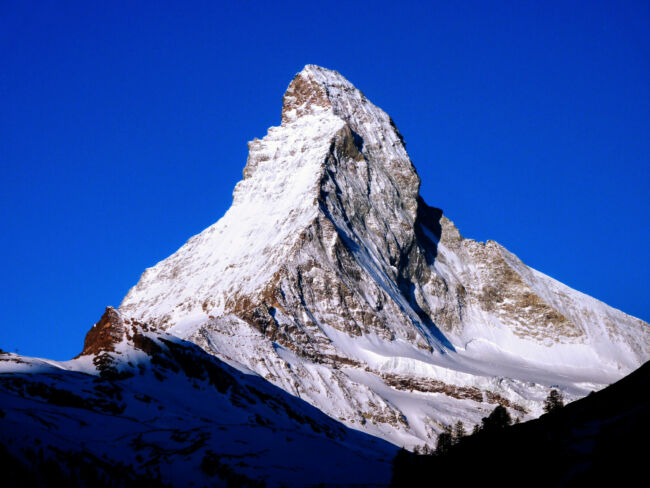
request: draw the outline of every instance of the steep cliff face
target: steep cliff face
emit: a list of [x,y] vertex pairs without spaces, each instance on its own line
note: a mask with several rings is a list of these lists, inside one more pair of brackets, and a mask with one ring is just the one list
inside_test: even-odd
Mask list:
[[119,308],[123,316],[158,325],[242,369],[253,371],[349,425],[407,446],[433,442],[445,422],[475,423],[499,402],[521,417],[538,416],[549,386],[557,385],[574,398],[616,380],[650,358],[649,325],[567,287],[528,267],[497,243],[466,240],[440,210],[427,206],[419,195],[420,180],[393,120],[337,72],[309,65],[294,78],[284,96],[281,127],[271,127],[264,139],[252,141],[243,179],[235,188],[232,206],[220,221],[188,241],[179,251],[145,272]]

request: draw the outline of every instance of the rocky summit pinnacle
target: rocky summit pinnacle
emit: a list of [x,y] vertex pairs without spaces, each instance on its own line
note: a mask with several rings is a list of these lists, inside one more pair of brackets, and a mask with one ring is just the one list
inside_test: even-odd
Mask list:
[[264,138],[251,141],[243,179],[235,187],[232,206],[219,221],[191,239],[170,257],[147,270],[119,307],[121,315],[135,321],[152,324],[195,344],[242,370],[255,372],[280,388],[303,399],[345,424],[407,447],[433,443],[445,425],[457,421],[474,424],[498,403],[507,407],[515,417],[530,418],[539,415],[550,386],[559,387],[568,399],[579,397],[616,380],[650,358],[649,325],[578,292],[529,267],[497,243],[465,239],[441,210],[428,206],[419,195],[420,180],[394,122],[339,73],[309,64],[292,80],[284,96],[280,127],[271,127]]
[[[322,77],[317,76],[325,71],[323,69],[314,65],[307,65],[304,70],[297,74],[287,90],[283,98],[282,119],[282,123],[285,124],[297,118],[307,114],[313,114],[318,111],[332,109],[332,102],[330,101],[327,86],[327,82],[323,83]],[[346,82],[341,76],[331,76],[330,72],[325,72],[326,76],[333,81]]]

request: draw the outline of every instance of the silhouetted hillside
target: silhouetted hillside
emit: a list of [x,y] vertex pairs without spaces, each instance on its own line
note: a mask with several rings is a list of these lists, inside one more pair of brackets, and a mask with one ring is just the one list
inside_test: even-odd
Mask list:
[[464,486],[532,486],[603,486],[610,483],[614,486],[624,486],[627,481],[637,484],[646,479],[647,443],[650,432],[650,361],[615,384],[532,421],[504,428],[495,432],[482,432],[462,439],[445,454],[417,455],[401,451],[395,460],[392,487],[439,485],[446,482],[463,482]]

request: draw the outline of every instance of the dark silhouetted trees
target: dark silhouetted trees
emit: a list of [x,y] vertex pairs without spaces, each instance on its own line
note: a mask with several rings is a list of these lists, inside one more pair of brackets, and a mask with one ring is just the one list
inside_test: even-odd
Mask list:
[[557,389],[552,389],[545,401],[545,403],[543,408],[546,413],[552,412],[564,406],[564,399],[561,393]]
[[458,443],[460,440],[466,436],[466,431],[463,422],[459,420],[454,424],[453,437],[454,444]]
[[482,430],[487,432],[501,429],[508,426],[512,424],[512,419],[506,408],[499,404],[492,412],[489,416],[482,419]]
[[634,486],[647,477],[647,451],[639,448],[639,440],[650,438],[650,403],[642,393],[650,390],[650,361],[636,371],[603,390],[561,407],[564,402],[558,392],[548,396],[552,412],[536,419],[510,426],[510,417],[504,407],[498,407],[482,421],[482,427],[476,426],[472,434],[464,437],[450,447],[446,453],[426,456],[403,452],[391,482],[391,488],[410,488],[424,486],[497,486],[501,488],[517,487],[588,486]]
[[444,454],[448,452],[454,442],[452,431],[451,427],[445,426],[443,432],[439,434],[437,442],[436,454]]

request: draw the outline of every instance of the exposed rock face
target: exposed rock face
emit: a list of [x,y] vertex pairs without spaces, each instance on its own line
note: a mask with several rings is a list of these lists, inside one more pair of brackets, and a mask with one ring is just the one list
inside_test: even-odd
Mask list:
[[252,141],[243,179],[235,188],[232,206],[221,220],[187,242],[177,253],[146,271],[119,308],[124,315],[158,325],[243,368],[248,368],[342,421],[405,446],[433,442],[443,423],[477,421],[497,402],[512,408],[515,415],[538,415],[549,385],[559,385],[570,399],[614,381],[650,357],[649,325],[573,290],[528,267],[496,242],[481,243],[464,238],[440,210],[428,206],[419,196],[420,179],[406,152],[404,140],[391,119],[337,72],[309,65],[293,79],[283,99],[282,126],[270,128],[265,139]]
[[78,356],[93,355],[114,350],[116,344],[122,341],[125,333],[124,323],[118,311],[111,307],[107,307],[101,318],[88,332],[85,338],[83,351]]

